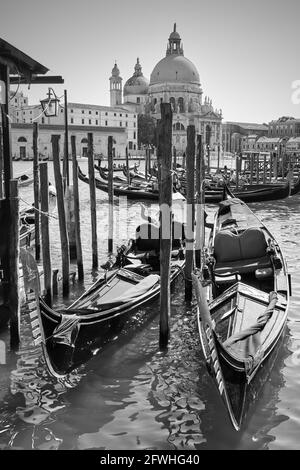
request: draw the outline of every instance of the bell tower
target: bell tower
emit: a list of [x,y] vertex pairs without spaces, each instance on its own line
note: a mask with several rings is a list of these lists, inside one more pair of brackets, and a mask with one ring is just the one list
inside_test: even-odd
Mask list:
[[112,70],[112,74],[109,80],[110,80],[110,106],[114,106],[121,105],[122,103],[122,77],[120,77],[120,72],[117,66],[117,65],[116,61],[115,64]]

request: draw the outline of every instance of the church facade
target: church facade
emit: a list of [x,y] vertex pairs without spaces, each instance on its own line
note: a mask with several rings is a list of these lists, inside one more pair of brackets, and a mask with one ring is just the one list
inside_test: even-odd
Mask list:
[[212,104],[212,100],[207,97],[203,98],[203,92],[201,86],[199,74],[194,64],[184,56],[181,38],[174,24],[174,31],[169,36],[166,54],[155,66],[150,77],[150,81],[143,75],[141,65],[138,58],[134,70],[133,76],[128,79],[123,89],[123,105],[122,100],[122,80],[119,69],[115,63],[110,80],[110,94],[111,106],[121,105],[129,110],[137,113],[148,114],[156,119],[160,119],[160,102],[170,102],[173,110],[173,145],[176,149],[178,155],[182,155],[186,149],[186,129],[189,124],[195,124],[196,133],[202,134],[203,142],[209,150],[217,150],[221,143],[222,137],[222,110],[215,109]]

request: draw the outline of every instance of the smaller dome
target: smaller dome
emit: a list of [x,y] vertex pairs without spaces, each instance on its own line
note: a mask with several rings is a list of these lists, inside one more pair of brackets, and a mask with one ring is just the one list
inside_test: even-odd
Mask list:
[[124,89],[124,96],[129,95],[147,94],[148,93],[149,81],[142,73],[142,68],[139,62],[139,58],[137,58],[137,62],[135,66],[135,71],[132,77],[129,78],[125,84]]
[[145,76],[141,76],[135,77],[137,76],[132,76],[131,78],[126,81],[124,88],[124,95],[135,94],[148,94],[149,80],[144,77]]
[[120,71],[118,67],[116,61],[115,64],[112,70],[112,76],[114,77],[118,77],[120,75]]
[[181,38],[178,32],[177,31],[173,31],[170,35],[169,37],[169,41],[170,39],[173,40],[171,39],[175,40],[173,39],[181,40]]

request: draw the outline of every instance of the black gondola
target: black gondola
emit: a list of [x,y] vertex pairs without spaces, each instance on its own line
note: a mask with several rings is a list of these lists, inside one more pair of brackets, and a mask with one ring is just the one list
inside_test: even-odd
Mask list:
[[[242,200],[244,202],[263,202],[272,200],[283,199],[287,197],[291,194],[291,184],[288,180],[284,185],[276,186],[265,187],[261,189],[241,189],[236,191],[235,189],[231,188],[231,190],[235,197]],[[205,190],[205,203],[218,203],[222,201],[223,197],[223,188],[219,191],[209,191]]]
[[291,290],[291,284],[286,263],[279,245],[267,228],[241,200],[229,197],[222,202],[216,214],[214,224],[208,244],[207,257],[199,278],[193,275],[198,304],[198,322],[201,345],[207,366],[227,409],[234,428],[239,431],[248,409],[250,388],[252,396],[256,385],[258,373],[264,368],[270,367],[269,358],[279,344],[285,327]]
[[[114,184],[114,196],[125,196],[129,199],[139,200],[143,200],[145,199],[158,201],[159,195],[158,189],[151,189],[139,188],[131,186],[119,184],[117,185]],[[104,181],[99,178],[95,177],[95,182],[96,188],[108,193],[108,182]],[[78,176],[80,180],[88,184],[89,184],[89,177],[84,174],[78,165]],[[173,195],[173,199],[183,200],[185,198],[180,193],[174,190]]]
[[[66,374],[91,357],[96,349],[100,349],[120,332],[132,328],[137,321],[133,314],[139,308],[158,297],[160,292],[159,259],[159,230],[155,225],[148,223],[138,227],[136,233],[136,239],[131,241],[127,247],[122,247],[119,251],[115,265],[95,282],[88,290],[69,307],[59,311],[52,309],[39,297],[32,319],[35,327],[40,326],[33,332],[35,338],[41,337],[46,362],[52,375],[60,376]],[[183,225],[179,224],[180,233],[176,224],[176,232],[173,224],[173,233],[181,238],[173,238],[172,244],[171,273],[171,285],[176,280],[185,264],[182,242],[184,235]],[[23,267],[25,285],[27,296],[32,290],[38,297],[38,274],[34,260],[25,250],[21,250],[21,256]]]

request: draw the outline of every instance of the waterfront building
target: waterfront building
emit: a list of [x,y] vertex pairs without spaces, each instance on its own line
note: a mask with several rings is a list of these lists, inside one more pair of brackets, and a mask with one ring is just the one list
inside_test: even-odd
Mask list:
[[300,120],[293,117],[283,116],[276,120],[272,120],[268,126],[269,130],[268,135],[270,137],[300,137]]
[[259,137],[268,135],[268,127],[266,124],[235,122],[228,121],[223,123],[222,130],[222,147],[224,152],[236,153],[240,153],[242,150],[254,148],[255,142]]
[[[137,149],[137,115],[135,111],[128,110],[121,105],[107,106],[68,102],[68,116],[69,140],[72,134],[76,136],[77,152],[79,156],[86,156],[87,148],[87,133],[92,132],[94,136],[95,153],[107,155],[107,146],[108,136],[112,135],[115,142],[115,155],[125,157],[126,147],[134,153]],[[33,154],[32,145],[24,145],[32,141],[32,137],[29,137],[29,133],[32,132],[32,123],[35,122],[39,123],[39,138],[42,143],[41,155],[51,155],[51,135],[55,134],[63,135],[64,131],[65,115],[65,110],[63,105],[59,104],[58,116],[52,117],[45,117],[40,104],[36,105],[28,105],[28,98],[21,93],[17,93],[11,100],[10,114],[12,123],[12,151],[14,159],[20,156],[22,159],[32,158]]]

